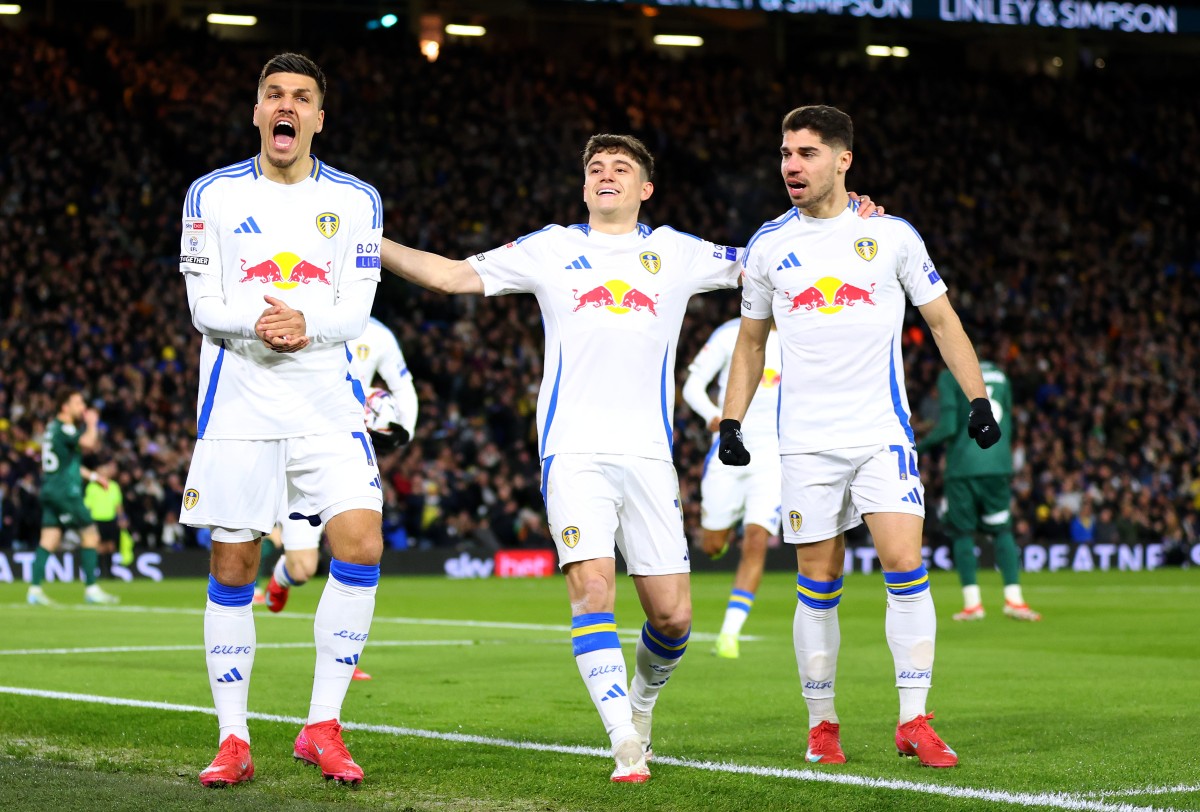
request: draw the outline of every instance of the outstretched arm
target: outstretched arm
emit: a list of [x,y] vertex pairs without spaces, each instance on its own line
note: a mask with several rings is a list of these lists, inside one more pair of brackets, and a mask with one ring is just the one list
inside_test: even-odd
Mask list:
[[436,292],[448,294],[466,293],[483,294],[485,289],[481,277],[466,260],[453,260],[439,255],[410,248],[385,238],[381,246],[381,263],[384,269],[404,279]]
[[918,308],[929,326],[944,362],[969,400],[973,401],[979,398],[986,398],[987,394],[980,367],[974,348],[947,296],[942,295]]

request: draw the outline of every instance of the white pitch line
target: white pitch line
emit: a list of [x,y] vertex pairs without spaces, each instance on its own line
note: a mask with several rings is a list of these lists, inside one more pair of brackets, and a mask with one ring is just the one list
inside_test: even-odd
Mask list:
[[[202,645],[179,645],[169,646],[160,645],[156,646],[126,646],[1,650],[0,656],[35,655],[59,655],[160,652],[177,651],[191,651],[202,652],[206,648]],[[508,643],[506,641],[451,640],[419,640],[415,641],[370,641],[371,648],[384,647],[459,646],[470,646],[489,643]],[[308,641],[288,643],[259,643],[256,648],[265,649],[277,649],[314,648],[314,642]]]
[[[894,779],[882,779],[841,773],[764,767],[665,757],[656,753],[654,763],[713,772],[747,775],[937,795],[961,799],[981,800],[1027,807],[1047,807],[1084,812],[1183,812],[1172,808],[1114,804],[1065,793],[1033,793],[930,784]],[[602,748],[521,741],[493,737],[349,722],[342,722],[345,729],[392,735],[565,754],[595,756],[611,760],[611,751]],[[131,699],[0,686],[0,694],[5,694],[115,706],[216,715],[213,708]],[[257,720],[302,725],[307,721],[303,718],[250,712],[247,717]]]
[[[495,629],[525,631],[550,631],[570,634],[571,626],[563,624],[538,624],[496,621],[375,616],[371,622],[405,625]],[[52,610],[75,610],[89,612],[176,614],[202,616],[205,610],[201,608],[138,606],[129,605],[111,606],[97,606],[60,604],[48,608]],[[692,632],[688,639],[693,642],[711,642],[717,640],[717,633]],[[272,616],[279,618],[313,620],[314,614],[281,612]],[[640,634],[640,628],[619,630],[619,634],[634,639]],[[757,642],[767,638],[753,635],[743,635],[739,638],[744,642]],[[26,604],[9,604],[6,608],[25,608]],[[38,611],[46,611],[45,606]]]
[[1081,793],[1083,797],[1117,797],[1151,795],[1195,793],[1200,792],[1200,785],[1176,785],[1172,786],[1131,788],[1126,790],[1114,790],[1096,791]]

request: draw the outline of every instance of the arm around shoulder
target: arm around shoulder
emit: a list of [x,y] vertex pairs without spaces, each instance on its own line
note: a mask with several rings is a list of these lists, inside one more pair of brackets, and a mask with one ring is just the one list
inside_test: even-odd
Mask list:
[[386,238],[381,243],[381,263],[384,269],[404,279],[436,292],[447,294],[469,293],[484,294],[483,280],[467,260],[453,260],[443,256],[410,248]]

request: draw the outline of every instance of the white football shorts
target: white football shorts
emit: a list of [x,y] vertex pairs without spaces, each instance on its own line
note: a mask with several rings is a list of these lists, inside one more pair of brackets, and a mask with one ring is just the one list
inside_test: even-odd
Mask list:
[[281,530],[281,543],[284,551],[294,551],[318,549],[324,525],[318,518],[314,526],[307,508],[298,491],[285,488],[280,505],[277,523]]
[[792,544],[810,543],[832,538],[861,523],[862,515],[874,513],[904,513],[924,517],[924,490],[917,468],[917,457],[912,445],[872,446],[782,456],[782,540]]
[[341,432],[273,440],[197,440],[185,488],[180,522],[186,525],[213,528],[213,539],[225,542],[250,541],[269,533],[280,517],[281,494],[287,491],[289,512],[316,517],[323,523],[345,511],[362,508],[382,513],[382,493],[374,450],[365,430],[360,432]]
[[686,573],[690,571],[687,539],[684,533],[677,474],[672,462],[624,455],[600,454],[558,454],[543,460],[543,492],[546,499],[549,528],[557,548],[560,568],[578,561],[615,557],[614,549],[619,549],[630,575],[656,575]]
[[701,485],[701,526],[707,530],[722,530],[733,527],[739,522],[761,526],[771,535],[779,533],[781,508],[781,466],[779,453],[754,453],[748,466],[729,466],[722,463],[717,456],[715,443],[706,460]]

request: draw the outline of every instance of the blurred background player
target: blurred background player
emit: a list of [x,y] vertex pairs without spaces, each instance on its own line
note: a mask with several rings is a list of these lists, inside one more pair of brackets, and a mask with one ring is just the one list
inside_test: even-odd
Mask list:
[[[57,414],[47,425],[42,438],[42,479],[40,489],[42,528],[32,570],[31,585],[26,593],[29,604],[48,605],[53,602],[45,595],[42,585],[48,559],[60,546],[64,529],[74,529],[80,534],[80,565],[85,582],[84,599],[89,604],[115,604],[119,599],[101,589],[97,583],[99,532],[83,500],[83,479],[106,486],[109,482],[102,474],[82,466],[82,451],[94,452],[99,446],[99,413],[86,405],[82,393],[64,384],[56,392]],[[87,427],[80,433],[80,421]]]
[[[350,372],[363,391],[370,390],[377,377],[382,380],[394,403],[396,413],[385,431],[376,431],[368,420],[368,430],[377,453],[386,453],[407,443],[413,436],[418,415],[418,400],[414,384],[398,340],[382,322],[371,317],[362,336],[346,344],[351,356]],[[319,561],[319,545],[324,525],[313,526],[305,519],[289,519],[285,494],[278,523],[270,536],[263,537],[259,571],[260,586],[256,586],[254,603],[265,605],[272,612],[283,611],[290,587],[303,585],[315,574]],[[368,679],[356,666],[354,679]],[[285,555],[275,559],[281,544]]]
[[127,529],[128,523],[124,509],[122,489],[116,479],[117,469],[115,461],[110,460],[96,467],[99,477],[88,483],[84,490],[84,503],[96,524],[99,537],[98,547],[100,575],[104,577],[110,577],[113,557],[117,551],[122,532]]
[[1001,428],[1001,439],[994,449],[983,451],[964,432],[971,406],[949,370],[941,371],[937,383],[940,409],[937,423],[917,446],[918,454],[946,443],[943,477],[946,508],[943,523],[952,542],[955,563],[962,587],[964,609],[952,616],[955,621],[983,620],[985,614],[977,578],[976,533],[983,532],[992,539],[996,563],[1004,582],[1004,613],[1015,620],[1038,621],[1042,617],[1026,604],[1019,581],[1020,555],[1012,530],[1011,505],[1012,448],[1012,403],[1010,382],[1005,372],[992,361],[981,361],[983,378],[992,410]]
[[714,560],[727,552],[736,523],[743,522],[744,531],[738,567],[715,650],[717,657],[736,659],[739,655],[739,634],[750,612],[761,581],[769,538],[780,530],[780,466],[777,429],[781,359],[777,332],[772,328],[767,341],[765,367],[758,390],[754,395],[743,423],[743,439],[753,458],[747,467],[724,466],[715,459],[718,448],[721,410],[709,397],[707,388],[715,377],[718,382],[718,401],[723,403],[739,320],[735,318],[716,328],[691,364],[682,392],[685,401],[702,418],[713,435],[712,445],[705,458],[701,486],[702,549]]

